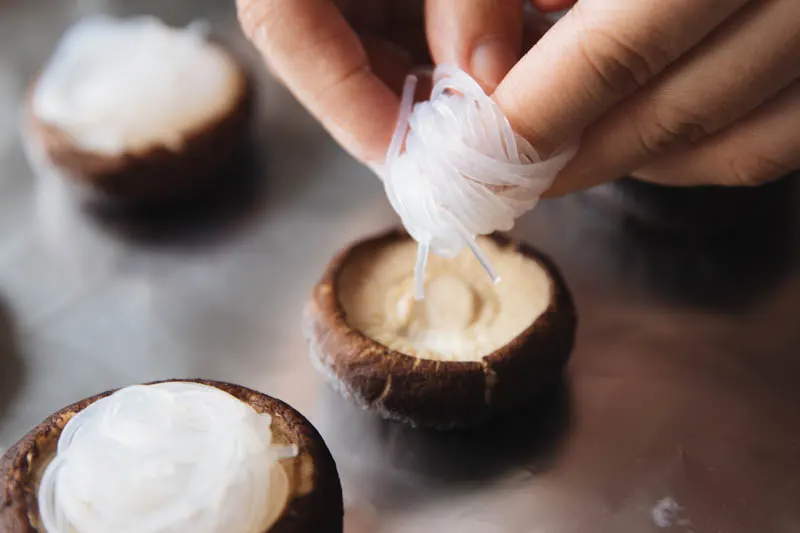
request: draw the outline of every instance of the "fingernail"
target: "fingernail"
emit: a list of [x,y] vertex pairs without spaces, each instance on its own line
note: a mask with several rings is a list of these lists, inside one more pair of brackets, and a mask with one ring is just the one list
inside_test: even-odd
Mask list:
[[477,80],[483,84],[488,93],[493,91],[515,64],[518,58],[517,54],[507,41],[498,38],[494,38],[481,43],[473,49],[470,62],[471,73]]

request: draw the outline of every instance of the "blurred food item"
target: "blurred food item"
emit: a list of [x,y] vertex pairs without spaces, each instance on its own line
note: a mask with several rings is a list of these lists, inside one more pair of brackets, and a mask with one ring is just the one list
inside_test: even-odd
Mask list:
[[210,40],[198,24],[184,29],[169,27],[156,18],[147,16],[119,19],[106,16],[93,16],[81,20],[68,30],[31,89],[27,103],[28,130],[52,164],[66,176],[103,197],[138,203],[156,203],[193,194],[213,184],[238,154],[248,138],[254,88],[244,69],[223,46]]

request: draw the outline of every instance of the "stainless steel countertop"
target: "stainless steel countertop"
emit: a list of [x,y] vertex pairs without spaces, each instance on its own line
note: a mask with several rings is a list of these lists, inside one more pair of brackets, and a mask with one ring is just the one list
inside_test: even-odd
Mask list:
[[151,12],[177,24],[204,17],[253,59],[239,36],[231,0],[109,1],[0,0],[0,435],[0,448],[9,445],[51,412],[71,402],[112,387],[167,377],[202,377],[239,383],[281,398],[307,415],[323,434],[336,459],[346,495],[346,533],[456,532],[595,533],[787,533],[800,531],[800,279],[794,252],[798,249],[796,201],[787,220],[771,226],[751,223],[709,243],[641,231],[592,193],[544,203],[513,232],[551,254],[564,271],[581,315],[577,342],[565,385],[526,410],[475,432],[446,434],[412,430],[379,421],[357,410],[326,389],[312,369],[300,331],[300,312],[311,287],[334,252],[347,242],[396,224],[378,180],[343,153],[277,84],[261,76],[257,172],[266,183],[248,202],[231,200],[227,209],[179,225],[173,220],[106,225],[79,210],[57,180],[34,176],[17,133],[19,105],[27,82],[47,58],[61,31],[81,13],[100,9],[118,13]]

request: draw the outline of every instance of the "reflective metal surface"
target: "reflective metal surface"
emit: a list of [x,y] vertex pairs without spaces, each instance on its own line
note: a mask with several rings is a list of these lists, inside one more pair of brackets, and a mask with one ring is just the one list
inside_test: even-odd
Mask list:
[[[347,500],[346,532],[693,533],[787,533],[800,531],[800,274],[795,259],[798,203],[777,202],[765,220],[750,220],[720,236],[664,235],[642,228],[592,193],[544,203],[514,231],[551,254],[564,271],[580,313],[578,341],[564,385],[525,410],[479,431],[443,434],[411,430],[371,418],[326,389],[311,368],[300,331],[300,313],[309,289],[333,253],[346,242],[396,223],[378,181],[339,150],[280,87],[262,76],[257,156],[251,170],[265,185],[224,200],[222,208],[211,205],[146,218],[101,216],[81,210],[62,182],[45,172],[34,172],[24,156],[16,117],[26,83],[47,58],[58,35],[80,13],[96,10],[157,13],[177,24],[204,17],[252,58],[238,33],[231,1],[0,1],[0,447],[7,446],[51,412],[75,400],[112,387],[166,377],[201,377],[231,381],[280,397],[308,416],[323,433],[338,463]],[[790,194],[788,181],[775,199]]]

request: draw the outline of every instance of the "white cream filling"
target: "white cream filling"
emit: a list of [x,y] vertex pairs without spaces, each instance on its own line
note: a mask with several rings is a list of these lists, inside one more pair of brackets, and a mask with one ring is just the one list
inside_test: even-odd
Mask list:
[[278,459],[296,454],[296,448],[273,445],[270,415],[257,413],[252,407],[217,388],[194,383],[172,382],[154,385],[128,387],[92,404],[69,421],[60,436],[56,455],[46,468],[40,483],[38,498],[40,520],[48,533],[186,533],[260,533],[268,529],[282,513],[289,495],[289,479]]
[[81,149],[103,155],[136,154],[158,146],[179,150],[188,134],[201,130],[206,125],[230,112],[241,90],[242,76],[234,60],[219,47],[208,42],[199,31],[172,28],[155,18],[147,16],[119,19],[106,16],[91,16],[77,23],[66,32],[35,86],[32,98],[32,113],[43,123],[59,128]]
[[339,277],[338,296],[346,314],[348,324],[378,342],[407,355],[434,360],[475,361],[504,346],[528,327],[548,308],[551,295],[550,280],[545,270],[536,262],[511,249],[503,248],[488,238],[479,238],[479,243],[498,270],[502,280],[496,284],[485,275],[479,262],[465,250],[452,260],[431,255],[425,274],[425,300],[415,300],[414,273],[415,243],[410,240],[364,251],[351,258]]

